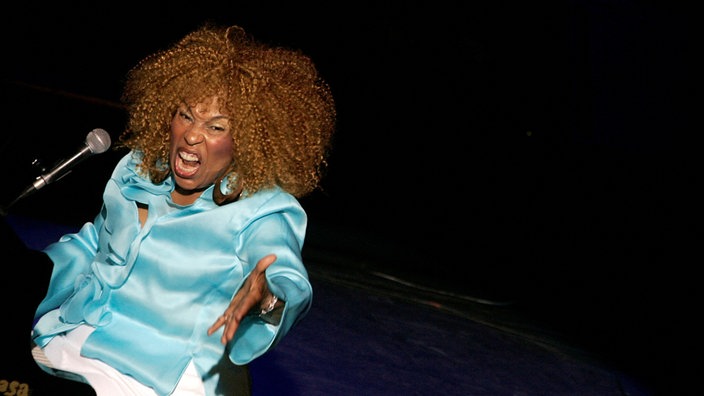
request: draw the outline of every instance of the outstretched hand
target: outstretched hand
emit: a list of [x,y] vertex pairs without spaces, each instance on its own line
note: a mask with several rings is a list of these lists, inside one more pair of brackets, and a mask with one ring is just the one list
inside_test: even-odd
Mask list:
[[277,258],[273,253],[260,259],[255,267],[242,286],[234,296],[225,312],[219,317],[208,330],[208,336],[212,335],[217,330],[224,325],[224,330],[221,339],[221,344],[226,344],[232,340],[237,329],[244,318],[251,311],[260,307],[262,300],[270,294],[265,275],[265,271]]

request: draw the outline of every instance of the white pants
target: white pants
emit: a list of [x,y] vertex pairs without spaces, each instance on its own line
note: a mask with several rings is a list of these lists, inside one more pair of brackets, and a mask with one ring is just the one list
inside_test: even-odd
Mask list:
[[[43,350],[45,356],[52,368],[81,375],[95,391],[97,396],[157,396],[153,389],[142,384],[133,378],[119,372],[115,369],[99,360],[84,357],[80,355],[80,350],[84,342],[94,329],[90,326],[82,325],[67,333],[54,337]],[[194,366],[193,362],[190,363],[171,396],[201,396],[205,395],[204,385]]]

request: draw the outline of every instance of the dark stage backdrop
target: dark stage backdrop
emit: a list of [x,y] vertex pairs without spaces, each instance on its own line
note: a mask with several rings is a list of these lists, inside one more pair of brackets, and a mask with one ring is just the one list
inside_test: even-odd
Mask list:
[[[520,301],[586,337],[595,332],[615,332],[627,339],[634,328],[644,334],[630,341],[636,350],[641,342],[674,333],[695,293],[693,270],[685,253],[694,240],[693,193],[695,185],[691,80],[693,11],[664,1],[569,1],[533,2],[518,1],[446,3],[412,6],[399,3],[332,2],[315,6],[295,3],[253,5],[219,1],[200,9],[171,5],[157,12],[123,2],[101,3],[76,9],[62,5],[17,5],[20,9],[0,23],[3,38],[2,89],[4,114],[0,150],[5,164],[2,193],[6,201],[40,173],[30,162],[38,158],[45,166],[75,151],[92,128],[104,128],[116,139],[125,119],[118,102],[123,75],[142,57],[169,44],[207,20],[243,26],[260,39],[301,49],[312,56],[332,87],[339,108],[339,124],[324,190],[302,200],[311,217],[309,245],[351,255],[370,270],[380,270],[427,286],[502,301]],[[111,152],[94,157],[63,179],[15,205],[13,212],[75,227],[92,218],[99,208],[103,185],[119,155]]]

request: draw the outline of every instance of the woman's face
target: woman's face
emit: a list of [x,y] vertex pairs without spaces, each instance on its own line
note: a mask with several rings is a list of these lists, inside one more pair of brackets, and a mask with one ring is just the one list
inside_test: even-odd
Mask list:
[[229,117],[220,113],[217,97],[207,101],[191,105],[184,103],[179,106],[171,122],[170,165],[176,184],[176,189],[173,194],[175,203],[188,204],[194,202],[202,191],[208,187],[224,174],[232,162],[233,141],[231,131],[231,121]]

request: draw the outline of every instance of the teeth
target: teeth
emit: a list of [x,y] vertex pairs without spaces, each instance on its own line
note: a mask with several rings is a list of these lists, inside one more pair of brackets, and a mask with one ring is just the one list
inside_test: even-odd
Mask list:
[[185,152],[179,152],[179,157],[185,161],[192,161],[190,162],[198,161],[198,159],[197,155]]
[[198,162],[185,161],[185,160],[180,158],[175,162],[175,166],[174,170],[179,176],[184,177],[189,177],[195,174],[199,170],[200,166]]

